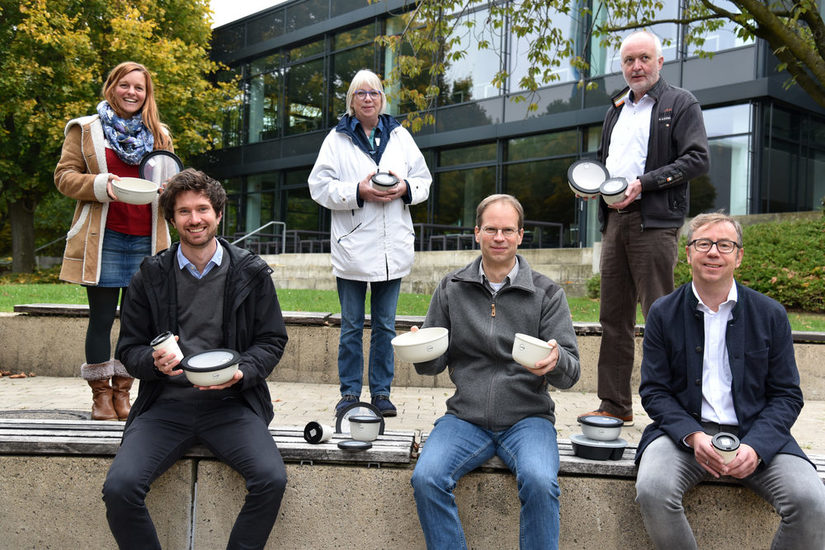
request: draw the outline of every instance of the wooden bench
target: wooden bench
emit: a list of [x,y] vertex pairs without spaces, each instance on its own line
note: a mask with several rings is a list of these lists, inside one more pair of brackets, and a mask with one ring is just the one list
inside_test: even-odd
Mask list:
[[[117,452],[125,423],[113,421],[14,419],[0,419],[0,455],[79,455],[112,456]],[[415,437],[414,431],[387,431],[375,440],[371,449],[357,452],[345,451],[338,448],[337,443],[348,438],[345,434],[335,434],[329,442],[318,444],[309,444],[303,439],[303,427],[280,426],[269,429],[285,461],[305,464],[322,463],[364,464],[372,466],[409,464],[412,460]],[[191,448],[184,456],[188,458],[205,458],[214,456],[206,447],[198,445]]]

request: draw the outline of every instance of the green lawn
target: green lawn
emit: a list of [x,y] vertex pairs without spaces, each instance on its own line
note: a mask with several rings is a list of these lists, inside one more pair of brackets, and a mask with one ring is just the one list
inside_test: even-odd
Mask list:
[[[78,285],[58,283],[56,284],[0,284],[0,312],[11,312],[15,304],[43,303],[86,304],[86,290]],[[339,313],[340,309],[336,291],[281,289],[278,294],[282,309],[286,311],[310,311]],[[568,298],[573,322],[598,322],[599,301],[587,298]],[[825,332],[825,314],[789,312],[789,316],[793,330],[804,331]],[[425,315],[430,299],[430,295],[420,294],[401,294],[398,306],[398,315]],[[637,323],[644,323],[640,310],[637,315]],[[369,302],[366,309],[369,313]]]

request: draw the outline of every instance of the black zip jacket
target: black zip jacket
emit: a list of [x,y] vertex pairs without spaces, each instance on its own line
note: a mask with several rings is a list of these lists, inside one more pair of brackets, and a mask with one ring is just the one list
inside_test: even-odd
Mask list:
[[[288,339],[284,322],[271,276],[272,270],[260,257],[219,239],[230,262],[225,288],[223,320],[223,347],[241,352],[240,369],[244,376],[238,383],[241,394],[255,412],[268,424],[273,419],[274,413],[266,379],[280,359]],[[128,287],[121,310],[121,325],[116,355],[131,375],[141,380],[138,396],[133,405],[127,423],[147,410],[159,395],[167,377],[155,369],[149,342],[164,331],[178,332],[175,272],[178,268],[176,255],[179,244],[175,243],[169,249],[145,259]]]
[[[670,85],[662,78],[646,93],[656,101],[651,114],[649,142],[644,174],[639,176],[642,186],[641,209],[643,229],[681,227],[689,210],[689,180],[706,174],[710,167],[707,137],[702,114],[698,101],[689,91]],[[616,96],[605,117],[598,155],[601,162],[606,162],[613,128],[625,103],[617,99],[625,94],[626,89]],[[608,205],[600,199],[599,217],[602,231],[606,229]]]

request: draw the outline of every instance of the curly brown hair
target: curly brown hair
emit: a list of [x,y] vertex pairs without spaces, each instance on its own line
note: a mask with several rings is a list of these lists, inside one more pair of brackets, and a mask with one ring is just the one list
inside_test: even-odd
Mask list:
[[205,195],[209,200],[216,214],[222,214],[226,201],[226,192],[220,183],[203,172],[192,168],[188,168],[170,178],[164,190],[159,197],[159,205],[167,221],[173,222],[177,195],[187,191],[194,191]]

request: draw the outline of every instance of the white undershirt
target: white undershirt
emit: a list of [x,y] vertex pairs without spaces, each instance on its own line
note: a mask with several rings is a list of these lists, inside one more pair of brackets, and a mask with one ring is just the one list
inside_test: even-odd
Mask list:
[[699,302],[698,309],[704,313],[704,342],[702,388],[702,405],[701,414],[702,420],[727,425],[739,425],[735,412],[731,388],[732,378],[726,343],[727,324],[732,318],[732,311],[738,298],[735,282],[731,287],[726,301],[721,304],[715,313],[701,301],[695,287],[692,282],[692,289]]
[[649,139],[652,110],[655,100],[647,94],[634,104],[630,99],[630,94],[626,99],[617,121],[612,130],[606,163],[606,167],[611,177],[624,177],[629,184],[644,174]]

